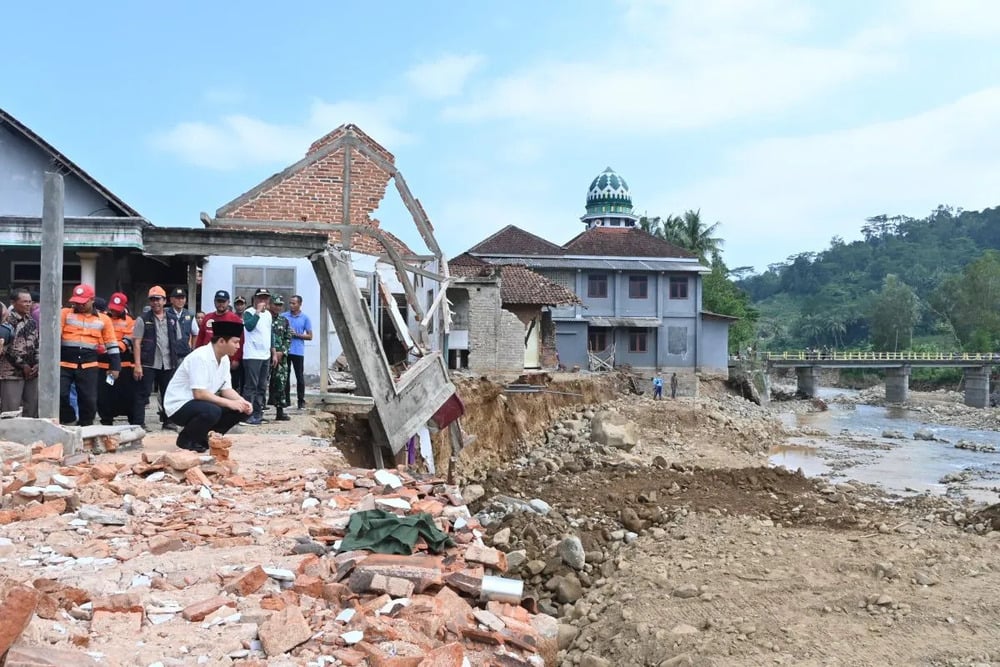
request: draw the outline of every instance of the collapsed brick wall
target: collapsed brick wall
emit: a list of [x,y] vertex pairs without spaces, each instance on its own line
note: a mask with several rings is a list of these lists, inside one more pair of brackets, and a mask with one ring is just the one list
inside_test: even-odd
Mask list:
[[542,312],[541,329],[541,348],[540,363],[543,368],[556,368],[559,364],[556,340],[556,326],[552,318],[551,311],[547,310]]
[[524,326],[517,315],[501,308],[499,284],[484,282],[466,287],[469,297],[468,304],[469,370],[484,373],[503,371],[519,371],[523,369],[524,351]]
[[[344,164],[346,149],[341,147],[282,179],[277,179],[252,197],[229,210],[222,211],[219,219],[279,220],[284,221],[343,224]],[[391,175],[355,148],[351,153],[349,215],[351,224],[379,228],[381,223],[371,216],[383,200]],[[381,243],[370,237],[355,234],[352,238],[352,249],[363,253],[378,255],[383,252]],[[310,148],[306,156],[315,154],[346,133],[346,127],[342,127],[319,139]],[[393,164],[394,156],[354,127],[368,147]],[[330,231],[331,243],[341,243],[340,232]]]

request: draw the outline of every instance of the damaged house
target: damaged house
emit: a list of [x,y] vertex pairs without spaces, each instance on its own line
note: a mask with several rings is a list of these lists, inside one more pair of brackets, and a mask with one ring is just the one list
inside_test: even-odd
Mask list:
[[576,294],[580,299],[551,309],[559,366],[604,370],[625,365],[636,369],[678,372],[685,375],[701,372],[728,372],[728,328],[733,318],[702,311],[702,276],[710,271],[691,253],[640,229],[626,181],[609,168],[594,178],[587,192],[586,213],[581,219],[587,229],[561,246],[510,224],[454,259],[451,264],[470,264],[476,261],[500,267],[519,265]]
[[453,281],[447,290],[447,297],[452,306],[452,329],[448,340],[449,368],[466,369],[476,372],[507,371],[556,367],[558,363],[552,309],[559,306],[571,307],[583,303],[572,291],[523,266],[511,264],[494,265],[466,254],[448,263]]
[[[209,231],[261,229],[262,223],[279,238],[287,234],[306,233],[327,235],[330,244],[345,245],[347,233],[336,228],[347,218],[354,226],[376,230],[389,248],[376,238],[360,234],[350,235],[350,252],[360,288],[390,364],[406,361],[409,350],[394,326],[385,300],[390,293],[398,310],[412,332],[418,327],[411,300],[418,299],[424,307],[431,305],[439,284],[416,273],[410,275],[418,293],[407,295],[386,253],[393,253],[412,266],[434,272],[439,264],[433,255],[418,256],[374,217],[394,172],[394,155],[357,127],[347,123],[313,142],[303,158],[220,207],[213,218],[203,214],[201,219]],[[262,287],[286,298],[294,294],[303,296],[302,309],[312,320],[314,340],[306,341],[304,364],[306,375],[319,376],[321,363],[321,290],[308,257],[209,255],[203,268],[201,310],[212,311],[214,293],[221,289],[250,300],[255,290]],[[332,328],[326,342],[331,361],[340,355],[343,347]],[[368,150],[350,150],[351,142],[357,142]],[[350,169],[345,171],[345,160],[350,160]]]

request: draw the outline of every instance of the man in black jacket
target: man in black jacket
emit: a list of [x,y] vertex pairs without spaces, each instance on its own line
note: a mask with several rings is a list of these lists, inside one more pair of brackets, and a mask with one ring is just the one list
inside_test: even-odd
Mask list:
[[148,293],[150,309],[136,319],[133,333],[134,377],[141,390],[136,392],[131,423],[145,426],[145,408],[154,390],[158,391],[158,412],[163,429],[177,430],[169,421],[163,406],[163,398],[170,380],[180,361],[179,356],[181,342],[186,346],[189,334],[184,338],[176,315],[172,309],[165,308],[166,292],[161,286],[153,286]]

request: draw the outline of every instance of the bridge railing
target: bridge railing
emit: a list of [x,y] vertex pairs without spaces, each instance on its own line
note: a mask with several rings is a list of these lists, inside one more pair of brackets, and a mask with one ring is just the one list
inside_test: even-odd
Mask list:
[[762,354],[765,361],[925,361],[929,362],[944,361],[1000,362],[1000,353],[937,352],[872,352],[850,351],[819,351],[813,352],[805,351],[779,352],[767,352]]

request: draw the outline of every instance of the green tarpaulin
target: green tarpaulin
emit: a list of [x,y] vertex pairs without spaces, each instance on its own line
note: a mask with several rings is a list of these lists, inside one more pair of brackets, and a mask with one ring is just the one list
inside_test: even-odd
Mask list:
[[455,545],[447,534],[437,528],[431,516],[425,513],[402,517],[382,510],[370,510],[353,513],[348,526],[347,534],[342,541],[339,551],[369,550],[377,553],[411,555],[418,539],[422,537],[432,553],[440,553],[445,547]]

